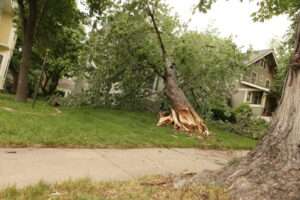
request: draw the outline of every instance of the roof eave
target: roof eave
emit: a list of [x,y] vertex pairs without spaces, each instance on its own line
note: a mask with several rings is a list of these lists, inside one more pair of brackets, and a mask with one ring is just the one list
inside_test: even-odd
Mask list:
[[255,84],[247,82],[248,81],[241,81],[240,80],[241,84],[243,84],[247,86],[255,88],[269,93],[271,90],[269,89]]

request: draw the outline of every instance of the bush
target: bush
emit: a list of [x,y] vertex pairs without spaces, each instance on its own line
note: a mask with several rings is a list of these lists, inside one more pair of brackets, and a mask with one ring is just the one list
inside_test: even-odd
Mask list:
[[236,119],[236,123],[233,124],[233,128],[236,133],[250,137],[257,139],[261,138],[265,133],[268,126],[268,124],[262,119],[257,118],[253,116],[252,110],[248,104],[243,104],[234,110],[234,114]]
[[[259,139],[263,137],[266,132],[268,125],[263,119],[260,119],[253,116],[252,110],[248,104],[243,104],[237,108],[233,111],[231,113],[231,118],[235,121],[223,120],[222,117],[221,117],[213,122],[216,126],[220,126],[219,127],[228,131],[233,132],[237,134],[256,139]],[[223,114],[219,114],[221,115],[216,115],[219,116],[223,116]],[[220,113],[219,109],[216,113]]]
[[78,107],[87,105],[91,105],[91,97],[89,93],[87,92],[85,92],[77,94],[72,94],[66,97],[65,97],[59,92],[56,93],[56,94],[50,97],[49,101],[48,101],[50,105],[55,106],[57,105],[69,107]]
[[235,123],[236,121],[235,113],[230,109],[222,107],[223,108],[215,108],[211,109],[211,119],[217,121],[221,121],[226,122]]

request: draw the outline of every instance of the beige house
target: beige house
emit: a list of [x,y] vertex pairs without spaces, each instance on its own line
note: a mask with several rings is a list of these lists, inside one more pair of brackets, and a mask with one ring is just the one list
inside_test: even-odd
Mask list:
[[13,8],[13,4],[12,0],[0,0],[0,90],[4,89],[3,88],[8,69],[9,64],[12,56],[16,41],[16,30],[14,26],[13,19],[14,15]]
[[276,70],[277,65],[275,56],[273,50],[269,49],[268,50],[254,51],[250,57],[249,61],[247,62],[247,66],[249,67],[248,71],[242,76],[241,80],[238,81],[237,86],[233,92],[232,95],[231,103],[233,107],[237,107],[244,103],[249,104],[252,109],[253,113],[257,116],[271,116],[274,109],[274,102],[276,105],[276,100],[272,99],[270,95],[270,89]]

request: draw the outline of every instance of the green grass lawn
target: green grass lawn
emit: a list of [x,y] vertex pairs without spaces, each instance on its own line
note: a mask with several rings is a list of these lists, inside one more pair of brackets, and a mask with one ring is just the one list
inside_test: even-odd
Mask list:
[[[54,200],[108,200],[112,199],[117,200],[117,199],[124,200],[151,200],[149,199],[162,200],[168,199],[175,200],[229,200],[228,196],[223,188],[212,186],[205,186],[197,185],[184,187],[180,189],[175,189],[172,185],[168,183],[169,177],[150,177],[132,181],[120,182],[96,183],[89,180],[67,181],[62,183],[50,185],[43,183],[21,189],[16,189],[14,186],[0,191],[0,199],[7,200],[47,200],[45,199]],[[162,186],[163,181],[168,184],[163,185]]]
[[211,126],[209,128],[213,135],[207,139],[200,141],[196,138],[187,136],[181,133],[177,133],[170,128],[160,128],[155,126],[157,120],[155,115],[150,113],[134,112],[86,107],[78,108],[58,108],[63,113],[58,113],[53,107],[49,106],[44,102],[38,102],[33,110],[30,103],[16,103],[12,96],[0,94],[0,147],[29,147],[33,146],[40,147],[69,147],[92,148],[125,148],[148,147],[196,147],[218,149],[250,149],[255,146],[256,141],[248,138],[239,136],[235,134],[221,130],[217,127]]

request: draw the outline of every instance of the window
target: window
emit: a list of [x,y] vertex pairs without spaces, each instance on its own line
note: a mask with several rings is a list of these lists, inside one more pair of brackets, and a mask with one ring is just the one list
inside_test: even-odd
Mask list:
[[251,81],[252,83],[256,83],[257,75],[255,72],[252,72],[251,75]]
[[261,61],[261,66],[265,67],[263,66],[265,66],[265,62],[263,58]]
[[255,91],[248,91],[246,101],[247,102],[251,104],[257,105],[261,105],[262,103],[263,92]]
[[247,92],[247,97],[246,101],[250,103],[251,101],[251,92]]
[[262,101],[263,93],[261,92],[252,92],[252,99],[251,104],[261,105]]
[[266,88],[270,88],[270,80],[266,80],[266,85],[265,83]]

